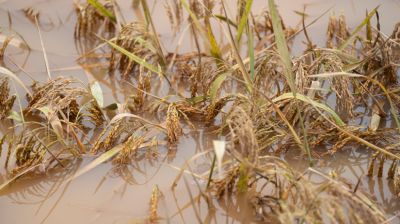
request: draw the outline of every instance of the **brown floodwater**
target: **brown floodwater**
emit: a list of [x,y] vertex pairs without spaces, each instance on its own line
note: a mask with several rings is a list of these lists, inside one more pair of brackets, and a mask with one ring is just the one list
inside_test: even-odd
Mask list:
[[[59,224],[70,223],[142,223],[149,215],[149,201],[153,187],[157,185],[163,194],[159,207],[159,215],[164,218],[161,222],[182,223],[193,223],[197,222],[193,206],[186,206],[191,204],[191,196],[196,197],[198,190],[197,184],[204,186],[206,182],[197,182],[189,175],[184,175],[186,181],[181,180],[172,192],[171,187],[179,171],[173,167],[182,167],[188,159],[199,153],[212,149],[212,137],[205,128],[194,131],[186,129],[174,155],[165,147],[159,146],[159,156],[149,160],[145,155],[123,171],[113,169],[112,163],[106,163],[68,183],[64,182],[78,170],[94,158],[87,157],[70,161],[66,168],[58,168],[41,175],[28,176],[18,181],[0,195],[0,223],[9,224],[18,223],[55,223]],[[24,38],[32,49],[29,53],[25,50],[13,47],[7,50],[6,66],[17,73],[25,83],[31,83],[32,79],[46,82],[47,76],[37,27],[25,16],[22,10],[31,7],[39,12],[42,33],[52,76],[74,77],[86,83],[97,79],[102,85],[106,104],[124,100],[124,92],[110,84],[105,73],[89,73],[76,62],[79,54],[75,46],[73,30],[76,22],[76,15],[73,9],[73,1],[63,0],[0,0],[0,28],[5,29],[12,29]],[[308,29],[309,35],[317,45],[324,46],[325,36],[329,14],[346,14],[349,27],[355,28],[365,16],[366,8],[370,11],[380,4],[381,31],[389,36],[396,23],[400,21],[400,0],[355,0],[351,1],[345,0],[332,1],[328,0],[295,1],[291,0],[278,0],[277,4],[284,20],[289,26],[296,26],[302,18],[293,11],[302,11],[305,3],[311,20],[332,7],[331,11]],[[324,173],[335,171],[343,181],[354,187],[361,177],[360,189],[370,194],[385,210],[391,217],[400,212],[400,201],[393,191],[391,182],[384,178],[366,178],[368,161],[371,152],[355,145],[330,157],[319,160],[314,168]],[[182,37],[172,32],[163,6],[162,1],[149,1],[154,17],[156,28],[167,50],[173,52]],[[248,222],[245,216],[237,211],[246,211],[245,205],[230,209],[224,206],[210,211],[205,202],[194,205],[203,221],[207,217],[216,217],[216,222]],[[291,154],[287,154],[282,157],[293,167],[302,172],[307,169],[307,161],[299,156]],[[132,11],[130,0],[118,0],[126,20],[131,21],[139,16]],[[190,168],[197,173],[204,173],[210,165],[210,158],[197,159]],[[304,47],[304,37],[301,33],[293,42],[293,53],[298,54]],[[194,49],[188,33],[180,45],[179,52],[188,52]],[[256,14],[267,7],[267,0],[255,0],[253,11]],[[0,183],[5,181],[6,172],[3,168],[4,157],[0,163]],[[318,183],[324,180],[310,172],[309,177],[313,182]],[[355,122],[359,125],[368,125],[368,119],[361,119]],[[228,0],[228,8],[233,11],[236,2]],[[23,92],[18,85],[13,85],[14,90],[22,96]],[[4,133],[8,125],[0,124],[0,133]],[[224,35],[220,34],[219,41],[225,43]],[[25,72],[21,71],[15,64],[23,67]],[[392,223],[398,223],[400,219],[392,219]]]

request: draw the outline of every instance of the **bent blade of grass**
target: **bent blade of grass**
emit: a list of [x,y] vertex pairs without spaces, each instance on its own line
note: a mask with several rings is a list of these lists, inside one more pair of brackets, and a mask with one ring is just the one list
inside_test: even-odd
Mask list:
[[214,17],[222,21],[223,21],[232,26],[235,28],[237,28],[238,27],[235,22],[225,16],[216,14],[215,16],[214,14]]
[[352,32],[350,36],[345,42],[340,45],[338,49],[342,51],[347,47],[356,36],[358,33],[363,27],[363,26],[367,25],[372,17],[373,16],[375,15],[379,6],[376,7],[376,8],[369,13],[360,25],[358,25],[356,29]]
[[75,173],[67,182],[72,181],[72,180],[77,178],[90,171],[98,166],[103,163],[107,161],[113,157],[122,150],[123,146],[124,145],[118,145],[106,152],[101,155],[80,170]]
[[[189,14],[196,28],[199,30],[200,34],[210,49],[212,56],[216,58],[217,59],[221,59],[221,52],[218,45],[214,35],[212,31],[211,25],[209,19],[210,15],[206,15],[204,20],[206,26],[206,30],[203,28],[199,20],[196,15],[190,8],[186,1],[187,0],[180,0],[180,1],[185,9]],[[210,13],[212,12],[208,12],[206,13]]]
[[207,34],[208,40],[210,44],[211,48],[211,55],[217,59],[217,63],[218,61],[219,63],[222,58],[221,52],[215,37],[212,31],[211,22],[210,24],[209,17],[206,17],[205,19],[205,23],[207,30]]
[[[343,76],[352,77],[363,78],[368,80],[379,86],[379,87],[384,93],[389,102],[390,108],[391,106],[390,111],[396,123],[398,131],[400,132],[400,123],[399,114],[397,109],[392,100],[388,91],[383,84],[379,82],[379,81],[368,76],[353,73],[341,72],[336,72],[332,73],[326,73],[311,75],[308,76],[311,78],[316,77],[321,78],[319,77],[325,78],[337,76]],[[374,73],[380,72],[379,71],[383,68],[376,70]]]
[[209,90],[209,98],[210,98],[212,103],[215,103],[216,99],[216,96],[223,82],[224,82],[228,75],[227,73],[224,73],[220,75],[211,83]]
[[183,6],[189,14],[189,15],[191,18],[196,27],[200,32],[200,33],[205,40],[206,38],[206,33],[194,12],[191,10],[189,6],[185,0],[180,0]]
[[116,22],[116,18],[113,14],[112,12],[111,12],[106,8],[100,2],[96,0],[88,0],[88,3],[92,5],[98,12],[104,16],[108,17],[108,18],[114,22]]
[[248,21],[248,17],[250,13],[253,2],[253,0],[248,0],[246,1],[245,10],[241,16],[238,27],[237,36],[236,34],[236,39],[237,43],[239,43],[241,39],[243,32],[246,26]]
[[11,179],[6,181],[2,184],[0,186],[0,192],[7,188],[8,186],[19,178],[28,173],[36,168],[42,164],[38,164],[28,168],[22,172],[19,173]]
[[349,131],[345,129],[345,127],[339,125],[327,118],[325,114],[321,112],[317,106],[312,104],[312,105],[319,113],[325,120],[334,126],[340,131],[347,135],[354,140],[372,149],[388,156],[392,158],[393,159],[400,160],[400,156],[393,153],[380,147],[373,144],[355,135]]
[[126,56],[131,60],[139,64],[149,70],[165,78],[169,85],[171,85],[170,81],[162,71],[160,67],[157,67],[147,62],[146,61],[146,60],[139,57],[123,48],[109,40],[102,39],[114,48]]
[[5,68],[1,66],[0,67],[0,73],[8,76],[16,81],[30,96],[32,96],[31,92],[28,89],[24,84],[21,79],[12,72],[6,68]]
[[288,92],[290,93],[285,93],[271,100],[274,102],[276,102],[287,99],[297,99],[310,104],[315,107],[319,108],[329,113],[333,118],[337,124],[337,125],[341,126],[345,126],[345,124],[341,119],[336,113],[336,112],[326,105],[315,101],[315,100],[310,99],[310,98],[299,93],[296,94],[296,98],[292,92]]
[[[276,7],[274,0],[268,0],[269,9],[271,14],[271,17],[275,39],[275,42],[277,46],[278,53],[284,67],[284,74],[287,81],[292,92],[293,97],[297,99],[297,91],[294,79],[294,76],[292,68],[292,62],[288,46],[287,45],[287,41],[285,35],[283,31],[282,22]],[[296,103],[297,112],[299,116],[301,128],[303,133],[304,137],[303,147],[306,152],[308,156],[310,165],[312,166],[312,159],[310,150],[308,142],[307,132],[305,127],[304,120],[302,115],[298,104]]]

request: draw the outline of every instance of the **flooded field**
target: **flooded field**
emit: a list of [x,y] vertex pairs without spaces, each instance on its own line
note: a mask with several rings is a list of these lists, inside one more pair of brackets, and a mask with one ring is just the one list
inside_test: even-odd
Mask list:
[[400,223],[400,144],[400,71],[400,1],[392,0],[344,1],[314,0],[310,1],[270,0],[239,1],[143,0],[89,1],[47,0],[0,0],[0,223],[308,223]]

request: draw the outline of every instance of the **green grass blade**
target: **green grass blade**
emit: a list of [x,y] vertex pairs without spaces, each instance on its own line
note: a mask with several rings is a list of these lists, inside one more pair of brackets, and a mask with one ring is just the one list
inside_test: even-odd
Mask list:
[[97,0],[88,0],[88,3],[92,5],[100,14],[107,17],[114,22],[116,22],[116,19],[113,13],[111,12],[106,8]]
[[219,75],[211,84],[209,90],[209,96],[211,100],[212,103],[215,103],[216,99],[216,97],[217,93],[220,88],[222,84],[225,80],[228,74],[226,73]]
[[161,44],[153,22],[152,16],[151,16],[149,8],[147,4],[147,0],[142,0],[142,5],[146,20],[147,24],[151,26],[153,34],[152,37],[155,43],[157,48],[157,52],[162,61],[162,66],[166,65],[167,63],[167,61],[163,52]]
[[198,19],[197,17],[190,8],[186,1],[184,0],[180,0],[183,6],[189,14],[189,15],[191,18],[196,27],[200,32],[200,34],[204,37],[202,38],[206,38],[205,32],[206,33],[201,25],[201,24]]
[[106,40],[102,39],[105,41],[111,46],[126,56],[130,59],[151,71],[165,78],[170,85],[171,85],[170,81],[169,80],[162,71],[160,67],[157,67],[153,65],[146,62],[146,60],[139,57],[123,48],[112,42],[108,40]]
[[350,36],[345,42],[340,45],[338,49],[340,50],[344,50],[351,42],[356,36],[358,33],[363,27],[364,26],[368,24],[373,15],[375,15],[379,6],[378,6],[368,14],[361,24],[354,30]]
[[243,32],[246,27],[246,26],[248,23],[248,17],[250,13],[253,1],[254,0],[247,0],[246,2],[245,9],[242,16],[241,14],[241,16],[238,27],[236,38],[237,43],[239,43],[241,39]]
[[220,15],[216,14],[215,16],[214,14],[214,17],[222,21],[223,21],[237,29],[238,26],[237,26],[235,22],[228,18],[222,15]]
[[275,103],[282,100],[289,99],[297,99],[312,105],[325,111],[329,113],[335,121],[337,125],[342,126],[346,125],[345,124],[341,119],[336,113],[336,112],[326,105],[313,100],[306,96],[299,93],[297,93],[295,97],[292,92],[288,92],[290,93],[285,93],[273,99],[272,101]]
[[284,67],[284,74],[288,82],[292,92],[296,94],[296,89],[294,81],[294,79],[292,71],[292,63],[285,36],[283,31],[281,19],[276,8],[275,1],[273,0],[268,0],[269,5],[269,9],[271,16],[272,23],[274,32],[275,40],[277,46],[278,54],[279,54]]
[[[297,91],[294,79],[294,75],[292,69],[292,61],[290,55],[289,49],[287,45],[287,41],[282,27],[282,22],[278,12],[276,8],[275,1],[273,0],[269,0],[268,2],[274,33],[275,38],[275,42],[277,46],[278,53],[284,67],[284,74],[287,81],[292,92],[292,96],[296,99]],[[308,142],[307,132],[305,127],[304,120],[301,113],[299,105],[296,103],[297,112],[299,116],[301,128],[304,136],[303,148],[306,152],[308,156],[309,160],[310,166],[312,166],[312,159],[310,150]]]
[[216,58],[219,59],[221,59],[221,53],[218,44],[214,35],[212,31],[212,28],[209,19],[209,17],[206,17],[205,20],[205,25],[206,25],[208,41],[209,41],[211,48],[211,55]]
[[250,26],[250,25],[247,26],[248,42],[248,50],[250,61],[250,77],[253,82],[255,78],[255,64],[254,47],[254,41],[253,32]]

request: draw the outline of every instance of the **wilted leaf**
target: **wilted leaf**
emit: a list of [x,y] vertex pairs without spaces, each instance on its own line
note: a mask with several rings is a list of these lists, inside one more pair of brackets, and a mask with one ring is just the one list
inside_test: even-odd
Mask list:
[[222,163],[223,157],[225,153],[226,147],[226,143],[225,141],[215,140],[213,142],[215,154],[216,156],[218,169],[219,171],[219,175],[222,175]]
[[91,93],[100,108],[103,108],[104,104],[103,93],[100,85],[99,82],[95,81],[90,87]]
[[18,122],[23,122],[23,117],[22,119],[21,114],[15,111],[11,111],[10,116],[9,114],[8,118],[14,120]]
[[371,117],[371,119],[369,125],[369,130],[374,131],[376,131],[378,129],[380,122],[381,118],[377,113],[373,113]]

